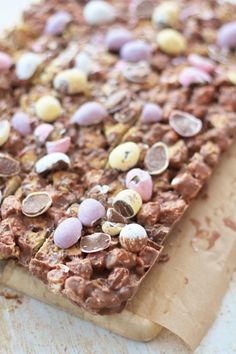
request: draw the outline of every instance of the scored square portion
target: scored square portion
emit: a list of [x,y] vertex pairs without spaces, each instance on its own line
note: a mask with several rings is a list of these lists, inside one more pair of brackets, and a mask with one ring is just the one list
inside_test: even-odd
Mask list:
[[166,237],[210,176],[221,155],[236,138],[236,96],[234,60],[235,50],[235,13],[233,4],[217,5],[217,1],[207,2],[197,1],[177,3],[132,0],[128,11],[126,1],[99,2],[51,0],[28,10],[24,16],[24,23],[9,34],[1,45],[3,65],[0,89],[2,112],[0,170],[3,199],[1,208],[0,239],[0,259],[14,258],[48,285],[52,291],[61,293],[88,311],[100,314],[119,313],[135,293],[143,278],[161,254]]

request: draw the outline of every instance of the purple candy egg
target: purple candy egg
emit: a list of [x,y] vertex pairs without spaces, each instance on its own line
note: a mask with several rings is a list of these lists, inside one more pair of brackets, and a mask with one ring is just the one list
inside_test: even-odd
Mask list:
[[5,71],[7,70],[13,65],[13,61],[11,57],[6,53],[4,52],[0,52],[0,73],[1,71]]
[[185,67],[181,72],[179,76],[179,81],[182,86],[187,87],[193,84],[201,84],[210,83],[211,81],[211,76],[207,73],[197,68],[191,67]]
[[107,117],[108,114],[105,108],[100,104],[96,102],[87,102],[79,107],[79,108],[74,114],[71,119],[71,122],[83,126],[87,126],[97,124],[103,121],[103,119]]
[[30,120],[27,114],[23,112],[17,112],[13,115],[11,123],[14,129],[18,131],[21,135],[25,136],[31,134],[32,130],[31,131]]
[[66,249],[72,246],[77,243],[81,236],[82,226],[81,221],[77,218],[73,217],[64,220],[58,225],[54,233],[54,243],[59,247],[63,249]]
[[98,201],[95,199],[90,198],[86,199],[80,204],[78,212],[78,216],[82,224],[86,226],[92,226],[100,219],[104,217],[106,212],[104,206]]
[[218,32],[218,36],[217,41],[218,39],[218,45],[223,48],[232,49],[236,49],[236,21],[232,21],[224,25],[220,28]]
[[70,14],[68,12],[62,11],[60,11],[54,14],[55,15],[50,16],[46,23],[45,27],[44,32],[50,35],[58,35],[63,33],[68,23],[71,22],[72,18]]
[[151,51],[152,53],[151,47],[148,43],[142,40],[137,40],[135,41],[129,42],[124,45],[121,49],[121,58],[127,61],[134,62],[145,61],[149,61],[151,57]]
[[127,173],[126,178],[126,187],[135,191],[140,194],[141,197],[144,202],[148,202],[151,198],[153,189],[153,185],[152,178],[148,172],[138,168],[134,168]]
[[123,45],[127,43],[132,40],[132,33],[126,29],[124,28],[118,28],[114,29],[111,29],[107,34],[105,39],[105,43],[108,49],[112,51],[119,51]]
[[156,104],[150,103],[146,103],[143,108],[141,116],[141,122],[145,124],[160,122],[162,118],[162,110],[160,106]]
[[188,61],[192,66],[197,68],[208,73],[210,73],[214,72],[215,68],[215,65],[213,61],[207,58],[201,56],[197,54],[190,54],[188,57]]
[[43,143],[44,143],[53,130],[53,126],[51,124],[45,123],[43,123],[36,127],[36,129],[34,131],[34,135],[37,141],[42,144]]

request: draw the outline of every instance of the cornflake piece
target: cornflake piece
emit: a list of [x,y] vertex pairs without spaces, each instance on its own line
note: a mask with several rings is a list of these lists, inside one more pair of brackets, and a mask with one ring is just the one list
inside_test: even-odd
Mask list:
[[55,231],[53,236],[54,240],[54,243],[59,247],[63,249],[65,249],[69,248],[75,244],[76,243],[77,243],[81,236],[82,226],[82,225],[79,219],[74,217],[72,217],[62,221],[57,227]]
[[10,125],[9,121],[5,120],[1,120],[3,121],[0,121],[0,146],[1,146],[6,143],[9,137],[10,133]]
[[133,83],[141,84],[146,82],[151,72],[150,65],[145,61],[141,61],[137,63],[132,63],[126,64],[122,70],[122,72],[125,78],[129,81]]
[[54,170],[59,168],[62,169],[66,168],[70,166],[70,159],[66,154],[58,152],[57,152],[46,155],[36,162],[35,168],[37,173],[40,174]]
[[155,175],[163,173],[167,168],[169,164],[168,152],[168,148],[163,142],[159,142],[155,144],[147,151],[144,162],[146,168],[151,175]]
[[182,111],[174,110],[170,115],[169,119],[169,123],[171,127],[175,130],[176,133],[183,137],[190,137],[194,136],[198,134],[202,128],[202,121],[194,116],[188,113]]
[[20,163],[16,160],[8,156],[1,153],[0,154],[0,177],[8,177],[13,176],[19,173],[20,171]]
[[124,227],[121,231],[119,236],[119,240],[122,247],[131,252],[135,252],[136,253],[140,251],[146,246],[148,239],[148,237],[146,231],[141,225],[133,223],[134,224],[129,224]]
[[124,217],[129,218],[130,218],[136,215],[140,209],[142,205],[142,199],[140,195],[140,194],[133,190],[132,190],[127,189],[122,191],[117,194],[113,201],[113,206],[116,211]]
[[82,252],[87,253],[91,253],[98,252],[104,250],[110,246],[111,241],[111,237],[109,234],[103,233],[93,233],[95,234],[84,236],[81,240],[80,245]]
[[33,192],[35,193],[31,193],[23,200],[22,205],[22,213],[27,216],[30,217],[35,217],[40,215],[44,213],[49,209],[52,204],[52,200],[50,196],[47,192]]

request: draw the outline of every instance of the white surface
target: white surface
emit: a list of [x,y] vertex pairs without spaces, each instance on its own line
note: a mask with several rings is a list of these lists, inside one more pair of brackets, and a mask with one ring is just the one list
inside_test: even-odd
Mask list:
[[[191,352],[186,347],[183,342],[166,330],[163,330],[157,339],[149,343],[139,343],[124,339],[112,333],[96,327],[79,319],[47,305],[42,304],[35,300],[24,297],[22,299],[22,304],[17,304],[16,300],[5,300],[5,298],[0,296],[0,354],[48,354],[55,353],[60,354],[64,353],[75,354],[124,354],[128,353],[145,354],[190,354]],[[235,274],[223,302],[216,321],[199,347],[194,354],[232,354],[236,352],[236,275]],[[0,29],[9,24],[13,24],[16,18],[19,17],[20,9],[24,8],[29,2],[29,0],[0,0]]]

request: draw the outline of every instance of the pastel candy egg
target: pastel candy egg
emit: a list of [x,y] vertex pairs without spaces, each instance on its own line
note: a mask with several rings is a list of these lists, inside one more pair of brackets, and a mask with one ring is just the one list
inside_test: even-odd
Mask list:
[[140,194],[141,197],[144,203],[150,200],[152,195],[153,188],[153,184],[152,179],[149,173],[148,172],[138,168],[136,168],[129,171],[126,176],[126,187],[135,191]]
[[79,108],[74,114],[71,119],[71,122],[83,126],[87,126],[97,124],[101,122],[106,118],[108,114],[106,110],[100,103],[94,102],[87,102],[79,107]]
[[57,12],[51,16],[49,18],[46,23],[45,27],[44,32],[50,35],[58,35],[63,33],[65,29],[69,22],[71,22],[72,18],[70,14],[67,12],[63,11],[59,11]]
[[119,240],[122,247],[131,252],[135,252],[136,253],[140,251],[147,245],[148,237],[146,231],[141,225],[134,223],[125,226],[121,231],[119,236]]
[[53,81],[53,85],[56,90],[62,93],[67,94],[74,94],[78,93],[85,92],[88,90],[88,83],[87,78],[84,72],[76,68],[65,70],[56,75]]
[[197,68],[191,67],[187,67],[182,70],[179,76],[179,81],[182,86],[187,87],[188,87],[193,84],[201,84],[210,83],[212,79],[211,78],[209,74]]
[[236,49],[236,21],[232,21],[224,25],[220,28],[218,32],[218,36],[217,41],[218,41],[218,45],[223,48],[234,49]]
[[13,116],[11,122],[12,125],[14,129],[18,131],[21,135],[25,136],[31,134],[32,130],[31,129],[29,116],[26,113],[22,112],[16,112]]
[[13,65],[13,61],[11,57],[6,53],[4,52],[0,52],[0,72],[8,70]]
[[160,106],[156,104],[150,103],[146,103],[143,108],[143,110],[141,116],[141,122],[145,124],[149,124],[153,123],[160,122],[162,118],[162,110]]
[[10,124],[8,120],[3,120],[1,121],[0,122],[0,146],[1,146],[6,143],[9,137],[10,133]]
[[158,33],[157,38],[157,43],[161,50],[166,53],[169,54],[174,55],[178,55],[184,52],[186,48],[187,44],[185,39],[181,33],[173,29],[163,29]]
[[36,114],[39,118],[46,122],[52,122],[54,121],[61,115],[62,111],[61,105],[59,101],[59,100],[52,96],[46,95],[38,99],[35,106]]
[[84,8],[83,14],[86,22],[90,25],[98,25],[112,22],[115,18],[116,15],[114,7],[108,3],[104,1],[100,0],[94,0],[85,5]]
[[140,149],[138,145],[136,143],[132,142],[126,142],[119,145],[111,151],[110,155],[109,156],[109,163],[112,169],[113,168],[122,171],[126,171],[135,166],[138,162],[140,155]]
[[115,197],[112,204],[113,208],[120,214],[124,217],[127,218],[131,218],[137,214],[140,209],[142,205],[142,199],[139,193],[134,190],[129,189],[125,189],[118,193]]
[[71,144],[71,140],[70,137],[64,137],[66,138],[58,139],[60,140],[46,142],[46,147],[48,155],[49,154],[57,152],[66,153],[69,149]]
[[60,152],[56,152],[44,156],[37,161],[35,165],[35,169],[38,174],[42,174],[58,169],[63,170],[69,167],[70,165],[70,158],[65,154]]
[[157,27],[162,25],[174,27],[178,22],[180,11],[180,9],[177,3],[178,2],[170,1],[165,1],[159,5],[155,8],[152,16],[152,22],[155,27]]
[[79,219],[77,218],[72,217],[64,220],[58,225],[55,231],[53,236],[54,240],[54,243],[60,248],[65,249],[69,248],[75,244],[77,243],[81,236],[82,226],[82,225]]
[[93,71],[94,63],[90,56],[86,53],[84,52],[80,52],[75,59],[75,67],[80,70],[87,76]]
[[33,133],[38,143],[44,143],[53,130],[53,126],[50,124],[46,123],[42,123],[37,127],[36,128]]
[[21,80],[27,80],[31,78],[34,74],[36,71],[38,67],[42,62],[40,56],[34,53],[30,53],[30,52],[22,55],[19,59],[16,64],[16,76]]
[[190,54],[188,57],[188,62],[193,66],[199,69],[208,73],[210,73],[214,72],[215,68],[215,65],[213,61],[209,59],[196,54]]
[[78,216],[82,224],[86,226],[92,226],[100,219],[104,217],[106,212],[104,206],[98,201],[95,199],[90,198],[86,199],[80,204],[78,212]]
[[151,56],[151,47],[149,44],[142,40],[137,40],[135,41],[129,42],[122,46],[121,51],[121,58],[124,60],[132,62],[146,61],[150,60]]
[[123,45],[124,45],[130,41],[132,40],[132,33],[126,29],[124,28],[114,28],[116,29],[111,29],[107,34],[105,39],[105,43],[107,47],[110,51],[119,51]]

